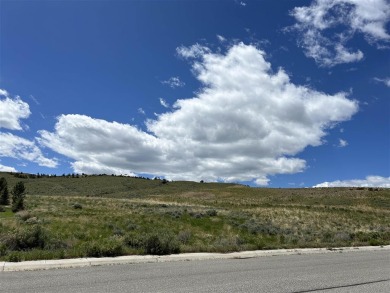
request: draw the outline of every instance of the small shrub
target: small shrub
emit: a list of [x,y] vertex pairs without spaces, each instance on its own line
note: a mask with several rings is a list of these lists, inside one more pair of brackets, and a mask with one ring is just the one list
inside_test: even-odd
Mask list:
[[118,227],[115,227],[113,230],[113,234],[117,236],[123,236],[124,234],[123,230]]
[[200,212],[189,212],[189,215],[194,218],[199,219],[204,217],[204,214]]
[[24,222],[27,224],[34,225],[39,223],[40,221],[36,218],[38,217],[32,217],[28,219]]
[[139,227],[138,225],[131,222],[129,222],[126,227],[127,231],[133,231],[138,229]]
[[217,216],[217,211],[215,209],[211,209],[206,211],[207,216],[213,217]]
[[218,252],[226,253],[229,252],[235,251],[239,251],[240,245],[244,244],[243,243],[243,239],[242,241],[238,236],[230,236],[226,237],[221,237],[217,239],[214,243],[214,249]]
[[31,212],[25,211],[20,211],[15,214],[15,215],[18,219],[19,220],[23,222],[24,222],[31,218],[33,216],[29,213]]
[[334,239],[337,241],[350,241],[351,239],[351,237],[349,233],[343,232],[338,232],[334,235]]
[[185,231],[180,231],[177,236],[178,241],[183,244],[187,244],[189,243],[192,236],[192,234],[190,230],[183,230]]
[[178,242],[172,234],[160,232],[161,233],[156,233],[148,235],[144,244],[145,246],[145,252],[146,254],[157,255],[163,255],[179,253],[180,251],[180,247]]
[[169,211],[165,213],[168,215],[169,215],[174,218],[178,219],[182,217],[183,213],[183,212],[179,210],[175,210],[173,211]]
[[48,238],[46,232],[42,227],[38,225],[34,225],[33,227],[28,227],[7,235],[5,237],[4,242],[10,250],[14,250],[18,251],[22,250],[26,250],[34,248],[44,248]]
[[79,203],[75,203],[71,206],[75,209],[82,209],[83,208],[81,204]]
[[254,235],[259,234],[275,235],[280,234],[283,232],[280,228],[276,226],[271,222],[270,221],[263,223],[258,222],[253,219],[251,219],[240,226],[241,229],[245,229],[250,233]]
[[145,240],[140,234],[136,233],[129,233],[124,236],[124,243],[128,246],[135,249],[139,249],[144,248],[144,244]]

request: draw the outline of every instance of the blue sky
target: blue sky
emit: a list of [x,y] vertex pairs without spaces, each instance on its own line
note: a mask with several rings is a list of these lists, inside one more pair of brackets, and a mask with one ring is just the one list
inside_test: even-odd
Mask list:
[[158,176],[173,180],[242,182],[254,186],[287,187],[334,186],[390,186],[390,1],[374,0],[369,4],[363,0],[275,1],[271,0],[247,1],[17,1],[0,0],[0,170],[52,174],[75,173],[98,173]]

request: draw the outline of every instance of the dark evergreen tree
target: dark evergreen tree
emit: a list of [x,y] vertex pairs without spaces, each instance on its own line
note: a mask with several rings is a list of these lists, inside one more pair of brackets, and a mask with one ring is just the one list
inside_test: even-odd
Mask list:
[[0,205],[9,205],[9,194],[8,190],[7,183],[6,179],[3,177],[1,178],[0,179]]
[[11,193],[12,193],[12,208],[11,206],[12,212],[16,212],[24,209],[24,204],[25,188],[24,184],[20,180],[14,187]]

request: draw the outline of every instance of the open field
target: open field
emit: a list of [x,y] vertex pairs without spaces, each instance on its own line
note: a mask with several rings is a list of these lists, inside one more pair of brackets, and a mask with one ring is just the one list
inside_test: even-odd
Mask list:
[[375,245],[390,245],[390,189],[333,188],[325,189],[283,189],[251,188],[241,185],[216,183],[170,182],[164,184],[162,180],[149,180],[136,178],[108,176],[23,178],[15,178],[12,174],[0,173],[7,180],[9,189],[19,181],[24,182],[27,192],[25,203],[26,209],[16,214],[11,213],[9,208],[0,213],[0,260],[13,261],[91,256],[109,256],[131,254],[163,254],[183,252],[224,252],[246,250],[303,247],[325,247]]

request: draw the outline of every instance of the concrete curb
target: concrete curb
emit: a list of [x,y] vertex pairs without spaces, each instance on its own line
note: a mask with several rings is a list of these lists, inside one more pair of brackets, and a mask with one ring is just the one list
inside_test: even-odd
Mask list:
[[45,260],[18,262],[0,262],[0,272],[24,271],[69,268],[86,267],[106,265],[125,264],[151,263],[164,262],[188,261],[197,260],[226,259],[241,259],[262,257],[284,255],[294,255],[317,254],[340,252],[374,251],[385,250],[390,250],[390,245],[386,246],[374,246],[358,247],[322,248],[289,249],[267,250],[236,252],[224,254],[218,253],[186,253],[174,255],[155,256],[151,255],[122,256],[118,257],[92,258],[66,259],[56,260]]

